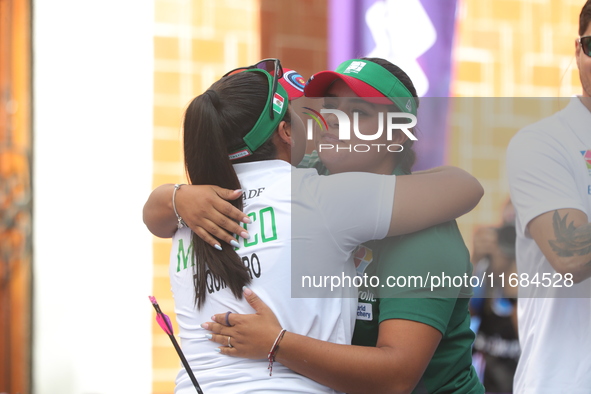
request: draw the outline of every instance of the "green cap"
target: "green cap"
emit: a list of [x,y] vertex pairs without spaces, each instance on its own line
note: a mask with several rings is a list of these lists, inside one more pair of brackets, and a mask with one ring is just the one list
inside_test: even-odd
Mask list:
[[[389,71],[383,67],[369,60],[357,59],[351,59],[340,64],[335,71],[322,71],[312,76],[305,87],[305,95],[308,97],[324,97],[329,87],[335,80],[339,79],[346,83],[359,97],[368,98],[386,98],[395,104],[401,111],[410,113],[416,116],[417,112],[416,100],[403,83]],[[383,100],[367,100],[383,104]]]
[[[244,145],[232,150],[229,156],[230,160],[234,160],[251,155],[269,139],[280,123],[288,109],[288,94],[281,84],[277,82],[277,89],[273,96],[273,77],[267,71],[260,69],[248,69],[243,72],[259,72],[264,74],[267,78],[269,86],[266,104],[253,128],[244,136]],[[270,112],[270,106],[275,114],[273,119],[271,119]]]

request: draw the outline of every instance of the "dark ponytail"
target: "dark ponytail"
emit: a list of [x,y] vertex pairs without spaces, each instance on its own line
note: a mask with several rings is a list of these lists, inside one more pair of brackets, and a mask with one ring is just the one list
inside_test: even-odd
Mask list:
[[[381,66],[390,72],[401,81],[415,99],[417,108],[419,107],[419,100],[413,83],[409,76],[401,69],[397,66],[382,58],[369,58],[365,57],[360,59],[373,62]],[[411,173],[411,170],[416,160],[416,153],[412,148],[415,141],[408,139],[403,145],[403,149],[396,164],[401,168],[404,173]],[[416,127],[409,129],[416,136]],[[397,111],[404,112],[402,111],[396,107]]]
[[[248,72],[225,77],[215,83],[204,93],[193,100],[186,109],[183,128],[185,165],[190,184],[214,185],[233,190],[240,189],[241,185],[232,165],[238,161],[231,162],[228,157],[229,150],[244,143],[242,139],[254,126],[265,105],[269,87],[267,80],[263,74]],[[222,251],[216,250],[193,233],[192,244],[195,257],[194,285],[195,289],[195,301],[198,308],[202,306],[208,292],[207,281],[220,281],[222,287],[228,287],[237,298],[241,299],[243,287],[250,283],[251,279],[247,269],[233,247],[221,241]],[[270,139],[252,155],[241,160],[240,162],[274,159],[277,154],[273,143]],[[239,209],[243,210],[243,202],[241,198],[230,202]]]

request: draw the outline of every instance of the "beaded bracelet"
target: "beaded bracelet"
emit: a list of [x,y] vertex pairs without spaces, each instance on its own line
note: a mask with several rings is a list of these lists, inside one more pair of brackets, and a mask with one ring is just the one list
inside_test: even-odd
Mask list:
[[272,376],[273,362],[274,364],[276,354],[278,350],[280,341],[281,341],[286,331],[286,329],[282,329],[276,339],[268,355],[269,364],[268,368],[270,373],[270,376]]
[[181,229],[182,227],[186,227],[186,225],[184,221],[180,215],[178,213],[176,209],[175,200],[176,193],[179,188],[185,184],[175,184],[173,193],[172,198],[172,203],[173,209],[178,221],[177,226],[178,229]]

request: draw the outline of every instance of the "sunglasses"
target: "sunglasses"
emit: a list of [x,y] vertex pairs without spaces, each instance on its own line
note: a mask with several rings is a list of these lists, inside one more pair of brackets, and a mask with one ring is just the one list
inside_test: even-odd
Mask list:
[[[236,74],[250,69],[261,69],[269,73],[273,77],[272,86],[272,94],[269,96],[271,101],[272,101],[277,91],[277,84],[279,78],[283,77],[283,70],[279,59],[271,59],[264,59],[253,65],[246,67],[240,67],[232,70],[225,74],[223,77]],[[269,105],[270,114],[270,118],[273,120],[274,119],[273,106]]]
[[584,37],[580,37],[578,41],[582,48],[583,53],[588,56],[591,57],[591,36],[582,36]]

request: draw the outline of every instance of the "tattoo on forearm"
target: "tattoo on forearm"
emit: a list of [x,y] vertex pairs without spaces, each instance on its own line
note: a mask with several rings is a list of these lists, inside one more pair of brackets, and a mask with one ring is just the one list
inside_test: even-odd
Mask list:
[[556,239],[554,240],[550,240],[549,243],[553,250],[561,257],[568,257],[585,255],[591,253],[591,224],[586,224],[577,228],[573,225],[574,220],[567,224],[568,213],[562,219],[557,211],[555,211],[553,217],[553,228]]

